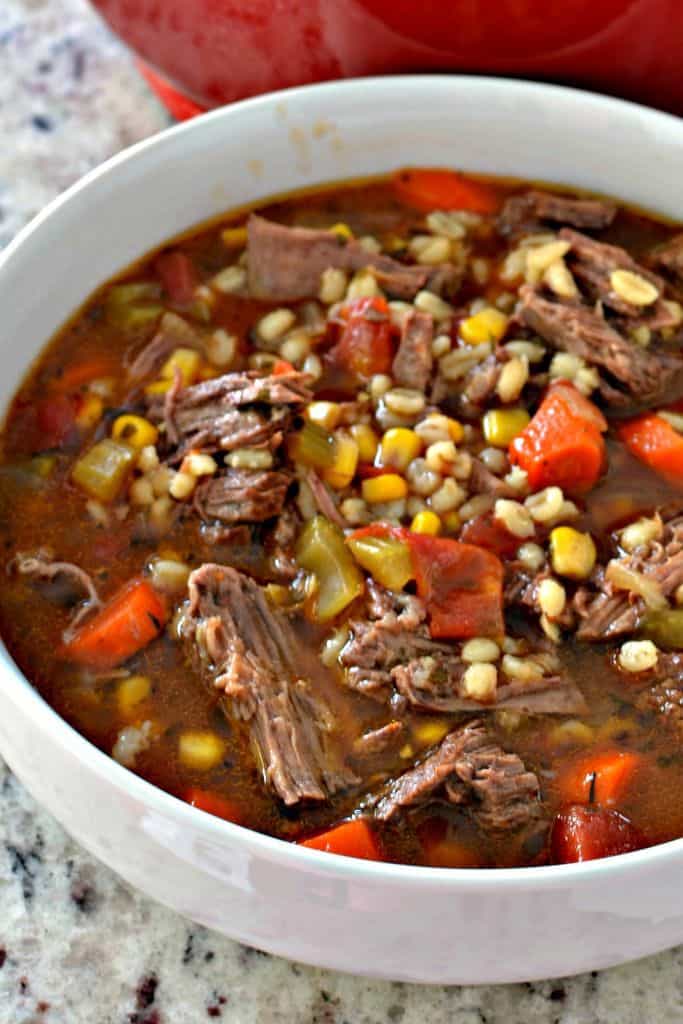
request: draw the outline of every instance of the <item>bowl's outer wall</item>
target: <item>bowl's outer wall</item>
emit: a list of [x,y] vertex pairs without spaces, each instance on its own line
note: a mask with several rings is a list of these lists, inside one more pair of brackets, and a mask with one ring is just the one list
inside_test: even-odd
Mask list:
[[[0,693],[0,751],[28,788],[81,843],[140,889],[193,919],[253,945],[297,959],[348,971],[414,981],[476,983],[540,978],[592,969],[650,953],[683,940],[683,842],[597,864],[574,867],[492,872],[441,871],[368,865],[296,848],[226,824],[189,808],[120,768],[76,734],[43,703],[2,650]],[[405,164],[446,166],[574,184],[617,196],[682,219],[683,125],[674,119],[625,104],[566,90],[484,79],[423,77],[341,83],[266,97],[217,112],[148,141],[95,172],[34,222],[0,259],[0,355],[0,408],[4,408],[29,365],[55,330],[100,283],[170,237],[222,211],[280,192],[327,181],[380,173]]]

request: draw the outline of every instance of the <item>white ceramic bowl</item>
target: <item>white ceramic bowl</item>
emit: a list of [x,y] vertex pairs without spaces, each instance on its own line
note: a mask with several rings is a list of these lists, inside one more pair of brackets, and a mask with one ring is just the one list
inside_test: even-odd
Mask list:
[[[475,983],[537,979],[603,967],[683,942],[683,841],[585,865],[506,870],[445,870],[367,863],[302,849],[212,818],[171,797],[116,764],[70,728],[43,702],[3,650],[0,654],[0,750],[20,779],[81,844],[138,888],[190,918],[254,946],[298,960],[352,972],[412,981]],[[683,121],[614,100],[550,86],[480,78],[428,76],[352,81],[297,89],[252,100],[210,114],[139,144],[88,175],[36,218],[0,258],[0,409],[5,407],[19,381],[51,335],[96,286],[162,241],[220,212],[276,193],[324,182],[385,172],[403,164],[448,166],[585,186],[683,220]]]

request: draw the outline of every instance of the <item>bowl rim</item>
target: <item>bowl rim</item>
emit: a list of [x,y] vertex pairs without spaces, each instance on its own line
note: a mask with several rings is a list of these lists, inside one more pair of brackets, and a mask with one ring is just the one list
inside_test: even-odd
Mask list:
[[[444,868],[369,861],[314,850],[233,823],[201,811],[127,769],[81,734],[52,708],[15,663],[0,638],[0,666],[13,677],[9,697],[64,750],[119,793],[131,796],[147,809],[216,840],[229,839],[231,844],[249,846],[250,852],[283,866],[337,878],[346,882],[409,886],[417,889],[450,887],[471,891],[503,887],[516,889],[565,888],[597,881],[607,873],[625,878],[642,869],[655,867],[663,861],[683,855],[683,837],[633,852],[582,863],[505,868]],[[0,273],[20,248],[77,195],[101,179],[117,173],[118,167],[174,143],[177,138],[203,129],[208,124],[285,101],[294,103],[312,93],[333,95],[345,92],[386,89],[396,82],[419,91],[445,86],[499,94],[505,91],[508,100],[539,97],[604,112],[621,110],[683,139],[683,120],[671,114],[625,100],[567,86],[487,75],[433,74],[360,77],[291,87],[236,102],[167,128],[120,151],[85,174],[35,215],[0,253]]]

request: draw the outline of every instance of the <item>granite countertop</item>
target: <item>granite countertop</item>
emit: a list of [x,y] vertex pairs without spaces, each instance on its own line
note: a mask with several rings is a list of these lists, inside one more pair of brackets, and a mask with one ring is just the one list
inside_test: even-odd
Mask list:
[[[35,803],[0,760],[0,1024],[188,1024],[217,1018],[235,1024],[294,1022],[305,1024],[429,1024],[595,1024],[650,1024],[683,1020],[683,950],[679,949],[621,968],[562,981],[510,986],[431,988],[371,981],[304,967],[261,954],[196,926],[138,894],[72,842],[56,822]],[[168,117],[143,84],[129,56],[81,0],[0,0],[0,247],[48,201],[93,166],[120,149],[166,126]]]

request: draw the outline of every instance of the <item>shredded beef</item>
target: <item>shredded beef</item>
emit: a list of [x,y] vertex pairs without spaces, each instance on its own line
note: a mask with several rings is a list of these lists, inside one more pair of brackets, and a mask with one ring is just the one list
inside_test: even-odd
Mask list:
[[480,459],[475,457],[472,461],[472,467],[468,485],[471,494],[476,495],[484,494],[499,498],[518,498],[518,493],[503,480],[490,471]]
[[320,513],[341,528],[347,528],[348,524],[339,510],[326,484],[312,468],[306,474],[305,478],[309,486],[316,505]]
[[484,360],[475,364],[465,376],[463,386],[462,397],[465,402],[476,408],[482,407],[494,396],[503,364],[494,353]]
[[179,455],[188,450],[213,451],[221,450],[228,451],[244,447],[261,447],[276,448],[281,442],[293,410],[312,399],[308,388],[309,376],[295,371],[277,376],[262,376],[253,371],[231,373],[179,390],[170,401],[156,396],[149,401],[148,414],[154,422],[165,422],[167,436],[170,443],[179,445]]
[[51,551],[45,548],[41,548],[33,552],[18,552],[8,565],[8,570],[42,583],[59,585],[59,589],[55,594],[55,598],[58,602],[73,605],[80,599],[84,598],[72,616],[69,627],[64,632],[64,639],[68,640],[82,620],[92,612],[102,607],[102,603],[95,585],[90,575],[74,563],[55,560]]
[[172,312],[167,312],[162,315],[157,333],[137,354],[127,353],[123,364],[127,366],[127,374],[130,381],[135,382],[142,380],[157,370],[174,349],[180,347],[201,348],[202,339],[197,330],[181,317]]
[[626,317],[637,318],[639,323],[655,329],[671,326],[676,322],[670,311],[660,297],[647,308],[629,303],[612,288],[610,277],[615,270],[626,270],[646,279],[656,287],[661,295],[664,288],[664,280],[636,262],[624,248],[602,243],[571,229],[562,229],[559,234],[560,238],[570,243],[571,249],[566,258],[572,272],[589,292],[590,298]]
[[[572,603],[580,621],[577,638],[586,641],[602,641],[615,639],[633,632],[638,628],[646,610],[643,600],[634,593],[616,589],[606,577],[604,567],[598,566],[591,580],[577,591]],[[652,541],[630,554],[623,556],[617,560],[627,568],[641,573],[650,580],[658,584],[663,597],[670,598],[683,582],[683,517],[678,516],[665,523],[662,539]]]
[[[648,404],[659,401],[682,371],[681,360],[670,353],[653,349],[645,349],[623,337],[596,312],[585,306],[564,304],[548,300],[528,285],[520,289],[521,302],[517,310],[517,315],[523,324],[537,333],[553,347],[576,355],[609,374],[637,403]],[[612,404],[618,404],[624,397],[613,388],[604,396]]]
[[400,812],[421,806],[440,796],[456,804],[469,806],[479,825],[486,830],[496,832],[516,830],[538,819],[541,813],[539,799],[540,787],[536,775],[528,771],[517,754],[505,752],[490,735],[481,721],[475,719],[448,734],[434,753],[392,782],[376,807],[376,816],[383,821],[391,820]]
[[363,734],[354,741],[352,752],[355,760],[370,760],[394,748],[404,737],[406,730],[405,724],[397,720],[393,720],[385,725],[372,730]]
[[561,196],[537,190],[531,190],[523,194],[511,196],[505,202],[498,221],[499,228],[503,234],[512,234],[531,233],[540,230],[547,224],[569,224],[579,228],[600,230],[608,226],[614,218],[616,211],[616,205],[601,200],[583,199]]
[[657,715],[674,734],[679,742],[683,740],[683,655],[676,653],[660,653],[655,671],[657,679],[653,685],[639,693],[635,703],[637,708],[643,712]]
[[446,264],[446,269],[402,264],[387,255],[369,252],[356,240],[346,240],[329,231],[287,226],[253,215],[248,220],[248,260],[249,290],[252,297],[274,301],[288,301],[317,296],[323,271],[329,268],[337,268],[352,272],[367,267],[374,268],[381,287],[389,294],[400,299],[412,299],[420,289],[442,290],[455,288],[460,276],[454,267]]
[[677,285],[683,286],[683,233],[674,236],[666,243],[656,248],[651,254],[650,258],[652,263],[672,278]]
[[269,538],[269,542],[272,547],[271,564],[276,573],[283,578],[291,580],[296,576],[299,570],[293,551],[301,522],[297,507],[291,503],[284,507],[277,519]]
[[424,312],[412,311],[407,316],[402,330],[400,342],[392,367],[394,379],[402,386],[419,390],[424,392],[429,382],[433,363],[432,349],[433,329],[433,318]]
[[317,668],[300,644],[288,620],[271,608],[261,588],[249,578],[229,567],[207,564],[192,572],[189,582],[189,604],[181,620],[180,633],[210,684],[224,693],[227,713],[250,724],[251,737],[264,767],[264,780],[285,804],[292,806],[303,800],[320,801],[358,781],[352,773],[342,765],[331,743],[334,726],[332,712],[314,685]]
[[281,471],[240,469],[229,468],[214,477],[205,479],[196,489],[194,503],[199,514],[205,521],[218,520],[223,523],[250,522],[262,522],[278,515],[282,512],[288,488],[292,480],[291,475]]

